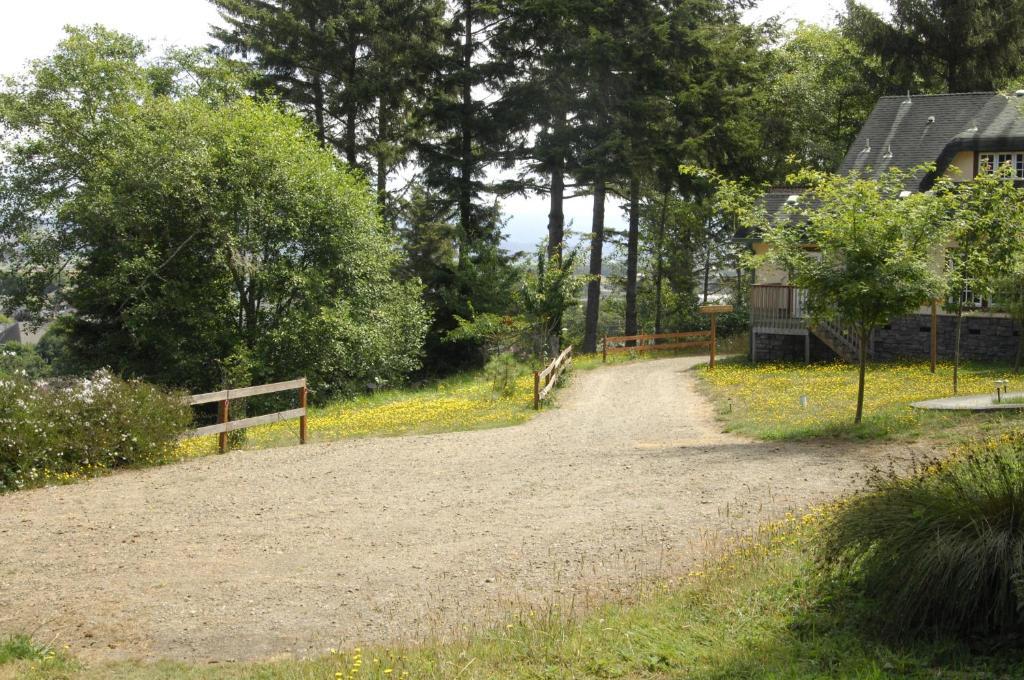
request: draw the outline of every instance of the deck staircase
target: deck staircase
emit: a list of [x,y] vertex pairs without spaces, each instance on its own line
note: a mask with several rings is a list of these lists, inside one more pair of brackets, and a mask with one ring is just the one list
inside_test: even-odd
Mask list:
[[810,331],[836,354],[839,358],[848,363],[858,363],[859,361],[861,343],[859,338],[846,327],[840,324],[829,321],[823,321],[810,326]]
[[[813,336],[818,338],[842,360],[851,363],[858,363],[861,343],[858,336],[845,324],[840,321],[813,321],[807,311],[807,294],[805,290],[786,285],[761,284],[752,286],[751,305],[751,325],[752,333]],[[807,354],[809,362],[810,350],[808,345]],[[871,351],[868,346],[869,357]]]

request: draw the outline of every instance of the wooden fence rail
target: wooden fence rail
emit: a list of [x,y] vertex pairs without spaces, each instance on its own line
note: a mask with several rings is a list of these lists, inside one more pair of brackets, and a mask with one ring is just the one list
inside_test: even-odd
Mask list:
[[[609,353],[634,351],[639,352],[697,348],[712,348],[714,336],[711,330],[676,333],[650,334],[627,336],[605,336],[603,346],[603,361],[606,362]],[[682,342],[672,342],[658,344],[657,340],[680,340],[686,340]],[[627,344],[633,342],[637,343],[631,346]]]
[[[305,444],[307,439],[308,395],[307,379],[303,378],[296,380],[245,388],[233,389],[194,395],[189,398],[192,406],[219,402],[218,420],[217,424],[199,428],[189,432],[187,436],[201,436],[218,434],[220,453],[226,452],[228,447],[227,433],[254,426],[296,419],[300,419],[300,444]],[[290,390],[299,390],[299,408],[230,422],[230,400],[281,392]]]
[[535,410],[539,410],[543,399],[545,399],[554,387],[565,368],[572,361],[573,347],[571,346],[565,350],[549,365],[542,371],[534,372],[534,406]]

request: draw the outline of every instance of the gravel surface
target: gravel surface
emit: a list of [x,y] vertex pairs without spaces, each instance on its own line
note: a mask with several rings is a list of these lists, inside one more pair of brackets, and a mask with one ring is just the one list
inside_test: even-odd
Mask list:
[[686,358],[639,362],[577,373],[558,397],[559,405],[526,424],[504,429],[424,436],[358,440],[212,457],[166,467],[122,473],[74,485],[0,495],[0,633],[25,632],[63,646],[87,660],[133,659],[234,660],[317,654],[329,648],[443,637],[466,625],[487,625],[512,608],[554,602],[586,603],[646,577],[686,570],[723,536],[773,515],[850,490],[867,467],[908,451],[879,445],[762,443],[723,433],[688,369],[700,360]]

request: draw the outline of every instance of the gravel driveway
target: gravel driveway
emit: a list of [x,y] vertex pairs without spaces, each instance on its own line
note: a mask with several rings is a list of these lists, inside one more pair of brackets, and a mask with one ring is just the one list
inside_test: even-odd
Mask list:
[[86,660],[125,659],[228,660],[314,654],[331,648],[443,635],[459,624],[487,624],[509,608],[556,600],[583,602],[652,574],[685,570],[722,534],[757,523],[766,516],[832,496],[855,485],[854,477],[893,452],[882,446],[761,443],[722,433],[688,369],[700,360],[685,358],[631,363],[579,373],[559,396],[559,405],[526,424],[506,429],[425,436],[358,440],[213,457],[161,468],[127,472],[79,484],[0,496],[0,633],[25,632],[66,645]]

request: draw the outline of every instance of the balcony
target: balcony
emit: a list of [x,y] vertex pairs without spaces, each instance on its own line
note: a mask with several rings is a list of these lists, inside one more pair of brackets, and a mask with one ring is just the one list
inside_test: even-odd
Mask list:
[[799,335],[808,334],[809,321],[805,316],[807,294],[806,290],[786,285],[763,285],[752,285],[751,298],[751,319],[752,329],[756,332]]

